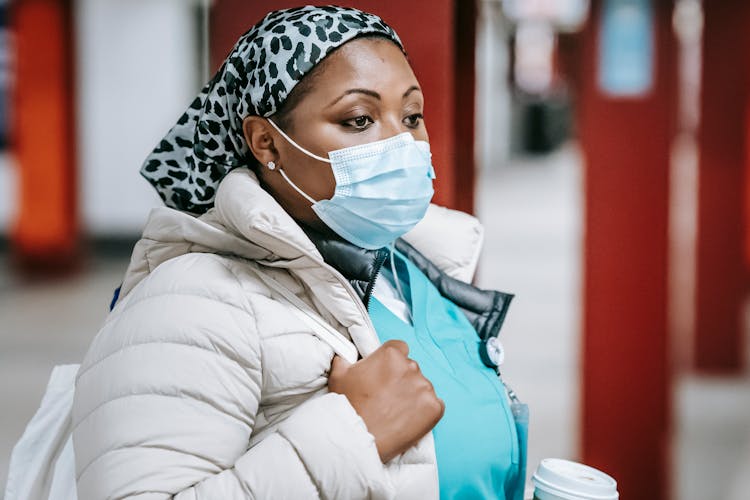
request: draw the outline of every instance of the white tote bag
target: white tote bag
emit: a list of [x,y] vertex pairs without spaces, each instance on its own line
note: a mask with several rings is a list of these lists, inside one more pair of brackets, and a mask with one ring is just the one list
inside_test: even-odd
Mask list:
[[4,500],[77,500],[75,480],[75,460],[71,432],[71,415],[75,386],[75,380],[79,365],[56,365],[53,370],[40,406],[12,451]]

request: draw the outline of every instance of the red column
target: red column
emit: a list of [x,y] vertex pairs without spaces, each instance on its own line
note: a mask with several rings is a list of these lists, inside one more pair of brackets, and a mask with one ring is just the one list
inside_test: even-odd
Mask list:
[[610,473],[618,480],[621,499],[666,500],[670,494],[669,454],[670,450],[671,382],[667,331],[668,179],[676,89],[674,42],[671,21],[672,6],[670,1],[654,0],[654,63],[653,86],[649,92],[639,97],[618,98],[605,95],[598,83],[599,32],[601,28],[602,1],[592,1],[592,12],[581,39],[582,56],[578,98],[579,124],[585,164],[585,204],[582,413],[582,461]]
[[745,188],[743,197],[744,203],[744,260],[746,269],[750,269],[750,99],[747,99],[745,109],[745,120],[744,124],[745,132],[745,155],[744,184]]
[[12,235],[14,248],[21,262],[36,266],[53,266],[70,263],[76,249],[77,235],[76,174],[74,164],[73,77],[72,58],[73,43],[70,17],[72,2],[63,0],[26,0],[12,5],[13,31],[15,35],[17,66],[12,113],[12,147],[17,161],[20,181],[18,216]]
[[708,2],[703,3],[704,14],[701,120],[699,135],[699,186],[696,297],[696,324],[694,356],[696,369],[714,372],[738,372],[744,367],[743,306],[748,279],[743,259],[743,197],[746,129],[745,112],[748,100],[748,32],[750,25],[750,4],[746,2]]
[[[409,54],[409,58],[425,96],[425,118],[430,137],[434,165],[437,173],[435,203],[473,212],[474,172],[474,63],[476,0],[416,0],[400,2],[384,2],[377,0],[357,0],[343,3],[379,15],[394,28],[402,39]],[[210,33],[212,68],[217,68],[240,35],[272,10],[310,4],[303,1],[270,0],[262,2],[250,2],[243,0],[219,0],[213,3],[211,14]],[[429,15],[429,22],[424,21],[424,15]]]
[[[454,39],[455,55],[453,76],[455,88],[453,99],[454,122],[446,124],[453,127],[454,141],[454,149],[452,169],[454,174],[451,192],[453,200],[441,203],[472,214],[474,209],[475,173],[475,87],[476,22],[478,15],[477,3],[473,0],[456,0],[454,8]],[[431,135],[435,119],[427,122]],[[438,194],[446,184],[438,184]],[[443,198],[437,198],[436,202],[440,204]],[[421,73],[417,72],[418,77],[423,80]],[[449,127],[446,133],[452,132]],[[436,165],[444,164],[436,161]]]

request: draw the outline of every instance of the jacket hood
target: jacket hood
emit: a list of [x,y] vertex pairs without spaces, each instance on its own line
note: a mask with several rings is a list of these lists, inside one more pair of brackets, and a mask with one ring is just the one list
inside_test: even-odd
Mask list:
[[[379,344],[365,308],[354,289],[343,284],[335,274],[346,270],[335,269],[326,263],[315,243],[270,194],[262,188],[254,173],[246,168],[237,168],[227,175],[217,190],[214,208],[198,217],[166,207],[154,208],[150,214],[141,238],[136,245],[123,281],[120,297],[124,297],[160,264],[170,259],[189,253],[211,253],[248,259],[266,267],[285,268],[308,289],[318,311],[325,310],[346,330],[363,355],[370,354]],[[424,219],[403,239],[412,245],[449,276],[468,282],[473,275],[482,241],[482,229],[475,217],[431,204]]]
[[157,207],[150,212],[140,241],[136,244],[120,295],[124,296],[162,262],[184,254],[196,252],[229,255],[276,265],[287,262],[291,265],[295,260],[306,254],[321,259],[320,254],[312,242],[300,227],[260,185],[254,173],[242,167],[233,171],[225,177],[218,189],[214,208],[199,217],[166,207]]
[[[295,267],[295,262],[303,257],[323,261],[321,253],[308,235],[260,184],[255,174],[247,168],[238,168],[229,173],[218,187],[215,207],[199,217],[165,207],[154,208],[149,214],[141,239],[135,246],[129,267],[124,278],[121,296],[125,296],[139,282],[162,262],[186,253],[199,252],[238,256],[276,267]],[[431,204],[423,221],[403,237],[450,276],[466,282],[471,280],[476,267],[483,239],[483,230],[477,219],[469,215]]]

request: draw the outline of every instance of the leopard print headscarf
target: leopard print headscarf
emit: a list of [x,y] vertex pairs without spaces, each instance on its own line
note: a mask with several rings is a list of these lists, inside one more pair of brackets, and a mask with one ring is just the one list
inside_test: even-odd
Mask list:
[[403,50],[401,42],[394,30],[377,16],[351,8],[332,6],[319,7],[307,6],[271,12],[240,38],[217,73],[206,85],[177,122],[146,159],[140,172],[155,188],[166,205],[176,209],[197,214],[203,213],[212,207],[217,187],[222,178],[234,168],[248,165],[254,160],[245,142],[242,129],[243,119],[250,115],[269,117],[278,110],[295,85],[333,50],[356,37],[368,34],[377,34],[391,39]]

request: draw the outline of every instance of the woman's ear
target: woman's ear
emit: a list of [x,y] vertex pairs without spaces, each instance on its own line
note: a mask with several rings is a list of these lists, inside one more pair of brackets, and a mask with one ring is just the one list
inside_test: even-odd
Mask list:
[[274,145],[273,136],[271,132],[271,127],[265,119],[257,116],[248,116],[243,121],[242,125],[244,137],[253,155],[262,165],[266,165],[270,162],[278,162],[278,152]]

